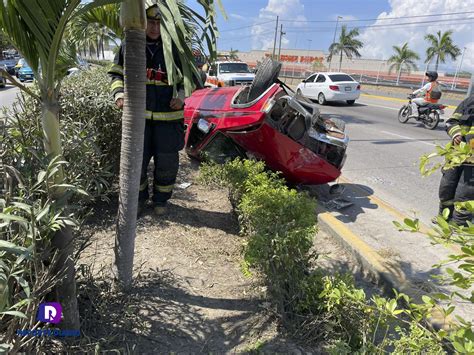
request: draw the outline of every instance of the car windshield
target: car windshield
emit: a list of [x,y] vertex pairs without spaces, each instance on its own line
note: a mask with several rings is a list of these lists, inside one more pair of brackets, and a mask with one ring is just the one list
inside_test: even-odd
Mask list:
[[343,74],[332,74],[334,75],[329,75],[330,79],[334,82],[355,81],[349,75]]
[[245,63],[224,63],[219,65],[219,73],[250,73],[249,66]]

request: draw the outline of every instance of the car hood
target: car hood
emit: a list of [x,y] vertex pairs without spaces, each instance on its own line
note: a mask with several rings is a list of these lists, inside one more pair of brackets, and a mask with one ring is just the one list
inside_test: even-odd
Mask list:
[[219,77],[222,80],[241,80],[245,79],[249,80],[253,80],[255,76],[255,74],[251,73],[226,73],[224,74],[220,74]]

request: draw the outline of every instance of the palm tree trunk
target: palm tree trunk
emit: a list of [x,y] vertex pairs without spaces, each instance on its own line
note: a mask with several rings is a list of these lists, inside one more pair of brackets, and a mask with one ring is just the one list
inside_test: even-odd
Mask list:
[[[55,233],[52,239],[52,246],[60,253],[57,262],[54,267],[55,274],[63,274],[63,277],[59,283],[53,291],[54,297],[61,305],[63,311],[64,319],[61,323],[62,329],[69,329],[80,330],[80,322],[77,301],[75,271],[75,267],[73,257],[74,248],[73,241],[73,235],[70,227],[65,227]],[[46,153],[55,157],[62,156],[62,150],[60,138],[59,115],[59,105],[57,99],[57,93],[53,93],[50,97],[43,97],[42,123],[44,135],[44,144]],[[64,174],[61,167],[54,178],[56,184],[64,183]],[[57,189],[54,193],[53,198],[58,199],[63,196],[64,189]]]
[[404,66],[400,65],[400,67],[398,73],[396,85],[398,86],[399,85],[400,77],[401,79],[402,67]]
[[339,67],[339,71],[341,71],[342,63],[343,52],[341,49],[340,56]]
[[124,110],[122,120],[122,139],[120,169],[120,188],[119,205],[117,221],[117,230],[115,242],[115,268],[118,286],[127,291],[131,286],[132,280],[138,198],[140,174],[142,161],[145,123],[145,93],[146,89],[145,74],[145,32],[141,30],[125,30],[125,37],[124,71],[125,99]]
[[435,71],[438,71],[439,59],[439,55],[438,53],[435,67]]

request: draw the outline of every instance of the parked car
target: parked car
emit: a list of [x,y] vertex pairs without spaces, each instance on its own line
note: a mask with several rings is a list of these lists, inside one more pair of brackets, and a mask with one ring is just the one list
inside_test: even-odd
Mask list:
[[14,68],[15,72],[15,75],[18,77],[19,70],[24,66],[28,66],[25,59],[24,58],[20,58]]
[[34,78],[34,74],[32,70],[29,66],[25,64],[19,69],[18,74],[18,79],[22,82],[26,81],[27,80],[33,80]]
[[321,73],[315,73],[304,80],[297,86],[297,93],[313,100],[317,100],[320,105],[324,105],[327,101],[345,101],[350,105],[354,104],[356,100],[360,97],[360,84],[349,75],[344,73],[332,72],[323,72]]
[[281,172],[291,184],[321,184],[337,180],[345,161],[348,138],[344,132],[345,125],[342,120],[322,117],[316,105],[302,96],[297,95],[287,86],[278,80],[281,64],[268,58],[260,67],[251,86],[234,86],[218,88],[207,88],[195,91],[186,101],[184,115],[186,131],[185,142],[185,150],[189,156],[199,159],[208,159],[220,163],[233,158],[256,158],[264,161],[270,169]]
[[0,66],[3,65],[6,67],[7,72],[11,75],[15,75],[15,68],[17,61],[14,59],[5,59],[0,61]]
[[[6,85],[6,77],[2,74],[2,70],[0,70],[0,88],[4,88]],[[1,65],[0,63],[0,69],[2,69],[6,71],[7,69],[8,68],[4,65]]]

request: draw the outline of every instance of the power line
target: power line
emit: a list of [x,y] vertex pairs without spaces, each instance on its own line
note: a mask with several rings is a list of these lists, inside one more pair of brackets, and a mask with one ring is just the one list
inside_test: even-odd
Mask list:
[[274,23],[274,20],[271,20],[263,22],[259,23],[256,23],[252,25],[245,26],[229,29],[218,31],[221,32],[228,32],[242,29],[254,27],[254,26],[266,24],[272,22],[270,23]]
[[[474,11],[468,11],[466,12],[462,12],[444,13],[440,14],[418,15],[411,16],[395,17],[382,18],[364,19],[339,20],[341,22],[353,22],[376,21],[381,21],[397,19],[419,18],[428,17],[435,17],[444,16],[473,14]],[[283,19],[279,20],[284,22],[305,23],[334,23],[337,21],[335,20],[287,20]]]
[[247,36],[229,37],[218,37],[218,40],[222,40],[224,39],[228,40],[233,39],[238,40],[246,38],[254,37],[263,35],[272,34],[275,32],[273,31],[266,31],[268,32],[264,32],[256,34],[252,34]]
[[[390,24],[381,25],[377,25],[355,26],[347,27],[348,30],[356,28],[359,29],[384,29],[393,27],[408,26],[430,26],[434,25],[438,26],[449,25],[464,24],[472,22],[474,19],[474,17],[465,18],[440,20],[435,22],[429,21],[410,22]],[[286,29],[290,32],[327,32],[334,30],[331,28],[317,28],[317,29],[294,27],[289,27]],[[447,23],[440,23],[445,22]]]

